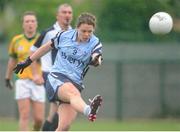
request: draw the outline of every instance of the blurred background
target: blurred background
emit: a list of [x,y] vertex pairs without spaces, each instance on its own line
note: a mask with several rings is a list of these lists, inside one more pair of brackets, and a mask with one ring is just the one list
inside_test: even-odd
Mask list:
[[[55,16],[58,5],[65,2],[72,5],[74,12],[72,27],[75,27],[76,19],[81,12],[90,12],[96,15],[98,22],[95,34],[99,37],[103,45],[103,50],[104,62],[102,66],[97,68],[91,68],[85,78],[85,82],[86,88],[83,92],[83,96],[86,101],[90,98],[97,94],[101,94],[104,99],[103,105],[99,112],[99,118],[103,120],[112,120],[119,121],[135,119],[169,119],[178,120],[180,117],[180,43],[180,0],[12,0],[1,0],[0,3],[0,85],[0,118],[12,118],[17,119],[18,115],[16,103],[14,99],[14,91],[11,91],[5,88],[4,80],[8,57],[7,51],[9,42],[13,36],[22,32],[21,23],[21,16],[24,11],[31,10],[35,11],[37,14],[39,27],[38,28],[39,32],[53,24],[55,20]],[[150,32],[148,24],[150,18],[155,12],[163,11],[168,13],[172,16],[174,23],[171,33],[164,35],[155,35]],[[83,118],[80,114],[79,119]],[[178,128],[180,131],[180,126]]]

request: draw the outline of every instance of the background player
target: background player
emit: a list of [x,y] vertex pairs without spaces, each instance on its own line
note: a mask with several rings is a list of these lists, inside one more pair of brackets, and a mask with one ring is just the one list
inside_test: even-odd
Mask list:
[[[30,117],[30,108],[32,104],[32,109],[34,124],[34,130],[40,130],[44,117],[44,110],[45,94],[45,90],[43,84],[44,82],[42,81],[38,83],[34,82],[33,79],[32,71],[31,67],[27,67],[22,74],[18,74],[18,78],[15,83],[16,87],[15,92],[15,97],[17,101],[19,113],[19,130],[24,131],[30,130],[28,129],[28,125],[29,121]],[[23,34],[17,35],[13,38],[10,44],[9,49],[9,59],[6,74],[6,86],[12,90],[12,86],[10,82],[12,75],[13,69],[17,62],[19,63],[20,62],[25,60],[29,55],[30,48],[35,42],[39,36],[40,35],[36,32],[37,26],[37,19],[35,13],[31,11],[24,13],[22,21],[23,22],[22,26],[24,31]],[[40,66],[39,64],[37,68],[39,73],[37,74],[42,75]]]
[[[49,41],[56,36],[57,33],[63,31],[71,29],[70,23],[71,23],[73,15],[72,14],[72,8],[69,4],[63,3],[65,4],[61,4],[58,8],[56,18],[57,20],[53,26],[43,32],[42,33],[36,42],[32,47],[31,49],[32,53],[36,51],[42,44],[44,44]],[[53,131],[57,128],[58,124],[58,117],[57,112],[58,104],[55,102],[51,102],[50,105],[48,117],[44,123],[42,130],[45,131]],[[49,52],[41,58],[41,62],[43,73],[43,77],[44,81],[45,81],[52,65],[54,62],[56,56],[57,50],[58,49],[53,49],[53,50]],[[38,83],[42,81],[42,77],[37,74],[36,73],[36,67],[34,64],[33,68],[34,74],[34,80]]]

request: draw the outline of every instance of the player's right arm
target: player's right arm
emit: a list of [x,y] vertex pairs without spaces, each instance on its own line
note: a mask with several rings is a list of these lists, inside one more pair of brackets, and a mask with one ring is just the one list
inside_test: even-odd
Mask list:
[[30,56],[24,61],[17,64],[15,68],[14,67],[14,71],[16,74],[20,72],[21,73],[22,73],[24,69],[30,65],[31,65],[32,62],[38,59],[51,50],[53,47],[52,48],[53,41],[51,41],[47,42],[46,44],[44,44],[38,49]]
[[13,87],[11,80],[13,72],[14,67],[17,63],[17,58],[16,60],[17,56],[14,48],[15,39],[14,37],[9,46],[8,55],[9,53],[9,58],[6,71],[5,78],[5,84],[7,88],[12,89]]
[[7,88],[12,89],[13,87],[11,80],[13,72],[14,67],[17,63],[16,59],[15,59],[11,57],[10,57],[8,61],[8,63],[5,77],[5,84]]
[[17,75],[20,71],[21,74],[25,68],[29,66],[32,62],[38,59],[48,52],[54,48],[58,48],[58,44],[60,43],[60,37],[63,32],[58,32],[56,36],[46,43],[44,44],[38,49],[30,56],[23,62],[17,64],[15,68],[14,67],[14,71]]

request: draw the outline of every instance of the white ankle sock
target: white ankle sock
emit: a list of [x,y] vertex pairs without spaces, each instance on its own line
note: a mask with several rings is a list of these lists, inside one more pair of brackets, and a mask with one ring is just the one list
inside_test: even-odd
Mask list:
[[88,116],[90,114],[91,110],[90,106],[88,105],[86,105],[84,109],[84,115]]

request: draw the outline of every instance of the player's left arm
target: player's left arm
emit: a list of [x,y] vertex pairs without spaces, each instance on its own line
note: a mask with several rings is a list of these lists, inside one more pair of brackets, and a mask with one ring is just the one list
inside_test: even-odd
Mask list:
[[96,67],[102,64],[102,59],[103,61],[102,54],[102,44],[99,42],[94,48],[91,55],[90,65],[92,65]]

